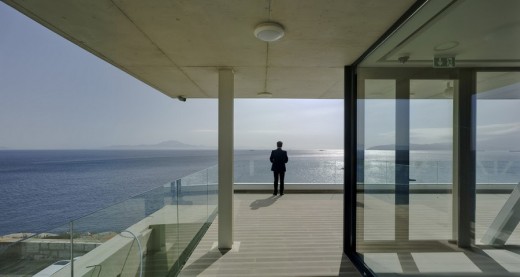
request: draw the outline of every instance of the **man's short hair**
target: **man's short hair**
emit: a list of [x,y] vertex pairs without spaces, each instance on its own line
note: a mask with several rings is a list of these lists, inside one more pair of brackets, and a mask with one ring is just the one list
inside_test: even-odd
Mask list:
[[282,141],[278,141],[277,143],[277,147],[282,147],[283,143]]

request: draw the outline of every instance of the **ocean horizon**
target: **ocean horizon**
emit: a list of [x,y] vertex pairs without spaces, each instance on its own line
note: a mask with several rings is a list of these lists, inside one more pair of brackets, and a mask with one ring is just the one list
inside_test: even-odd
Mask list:
[[[65,224],[88,214],[217,164],[217,150],[104,150],[0,150],[0,236],[15,233],[40,233]],[[286,184],[295,183],[326,184],[342,184],[344,176],[344,151],[339,149],[294,150],[288,149],[289,161],[287,165]],[[504,151],[477,152],[477,183],[518,183],[520,179],[520,153]],[[417,180],[413,183],[443,184],[450,183],[452,174],[451,159],[451,151],[410,151],[410,178]],[[269,158],[270,150],[264,149],[235,150],[235,183],[272,183]],[[376,184],[393,183],[395,165],[393,151],[383,150],[366,150],[364,163],[365,183]]]
[[[209,149],[201,150],[140,150],[105,149],[101,150],[0,150],[0,236],[15,233],[41,233],[62,225],[93,212],[107,207],[137,195],[217,164],[217,151]],[[251,180],[250,171],[250,161],[255,161],[257,173],[253,177],[258,182],[272,182],[269,159],[270,150],[250,150],[235,150],[236,169],[248,164],[248,174],[237,173],[236,182]],[[289,150],[290,164],[297,164],[299,160],[310,160],[311,164],[303,165],[317,167],[320,163],[324,169],[328,168],[328,161],[335,162],[343,159],[343,150]]]

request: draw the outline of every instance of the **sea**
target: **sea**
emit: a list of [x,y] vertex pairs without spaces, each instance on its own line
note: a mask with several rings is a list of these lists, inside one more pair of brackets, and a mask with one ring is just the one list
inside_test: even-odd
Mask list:
[[[41,233],[66,224],[73,220],[181,178],[217,164],[217,150],[0,150],[0,236],[16,233]],[[342,181],[343,150],[288,150],[294,171],[286,177],[287,182],[320,182],[319,178],[320,174],[329,178],[327,182]],[[268,183],[272,181],[269,158],[270,150],[236,150],[235,155],[235,181],[245,183],[253,182]],[[328,171],[336,173],[331,175]]]
[[[41,233],[66,224],[71,220],[77,219],[91,213],[217,164],[217,150],[1,150],[0,155],[0,236],[16,233]],[[287,165],[286,184],[296,183],[321,184],[343,184],[344,154],[342,149],[293,150],[288,149],[289,161]],[[520,153],[504,151],[478,151],[477,156],[477,183],[518,183],[520,179]],[[451,151],[412,151],[410,155],[410,177],[417,184],[444,184],[452,182]],[[270,150],[235,150],[235,183],[272,183],[269,158]],[[393,151],[377,150],[365,151],[365,161],[363,165],[365,183],[380,184],[393,183],[395,176],[395,165]]]

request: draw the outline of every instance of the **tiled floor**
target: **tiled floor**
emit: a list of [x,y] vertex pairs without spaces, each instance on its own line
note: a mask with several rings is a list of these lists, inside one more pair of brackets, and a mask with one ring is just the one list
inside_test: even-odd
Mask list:
[[342,239],[343,205],[342,194],[289,194],[282,196],[274,196],[267,194],[235,194],[235,217],[234,248],[226,253],[221,253],[216,247],[218,217],[214,222],[182,270],[180,276],[361,276],[350,261],[342,253]]

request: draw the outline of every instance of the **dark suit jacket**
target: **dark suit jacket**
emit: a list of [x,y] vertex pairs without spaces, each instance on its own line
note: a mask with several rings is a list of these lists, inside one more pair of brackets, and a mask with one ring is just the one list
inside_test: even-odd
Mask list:
[[280,148],[277,149],[272,151],[270,156],[270,160],[272,164],[271,171],[278,172],[285,172],[286,170],[285,164],[286,162],[287,164],[288,160],[287,152],[283,150]]

